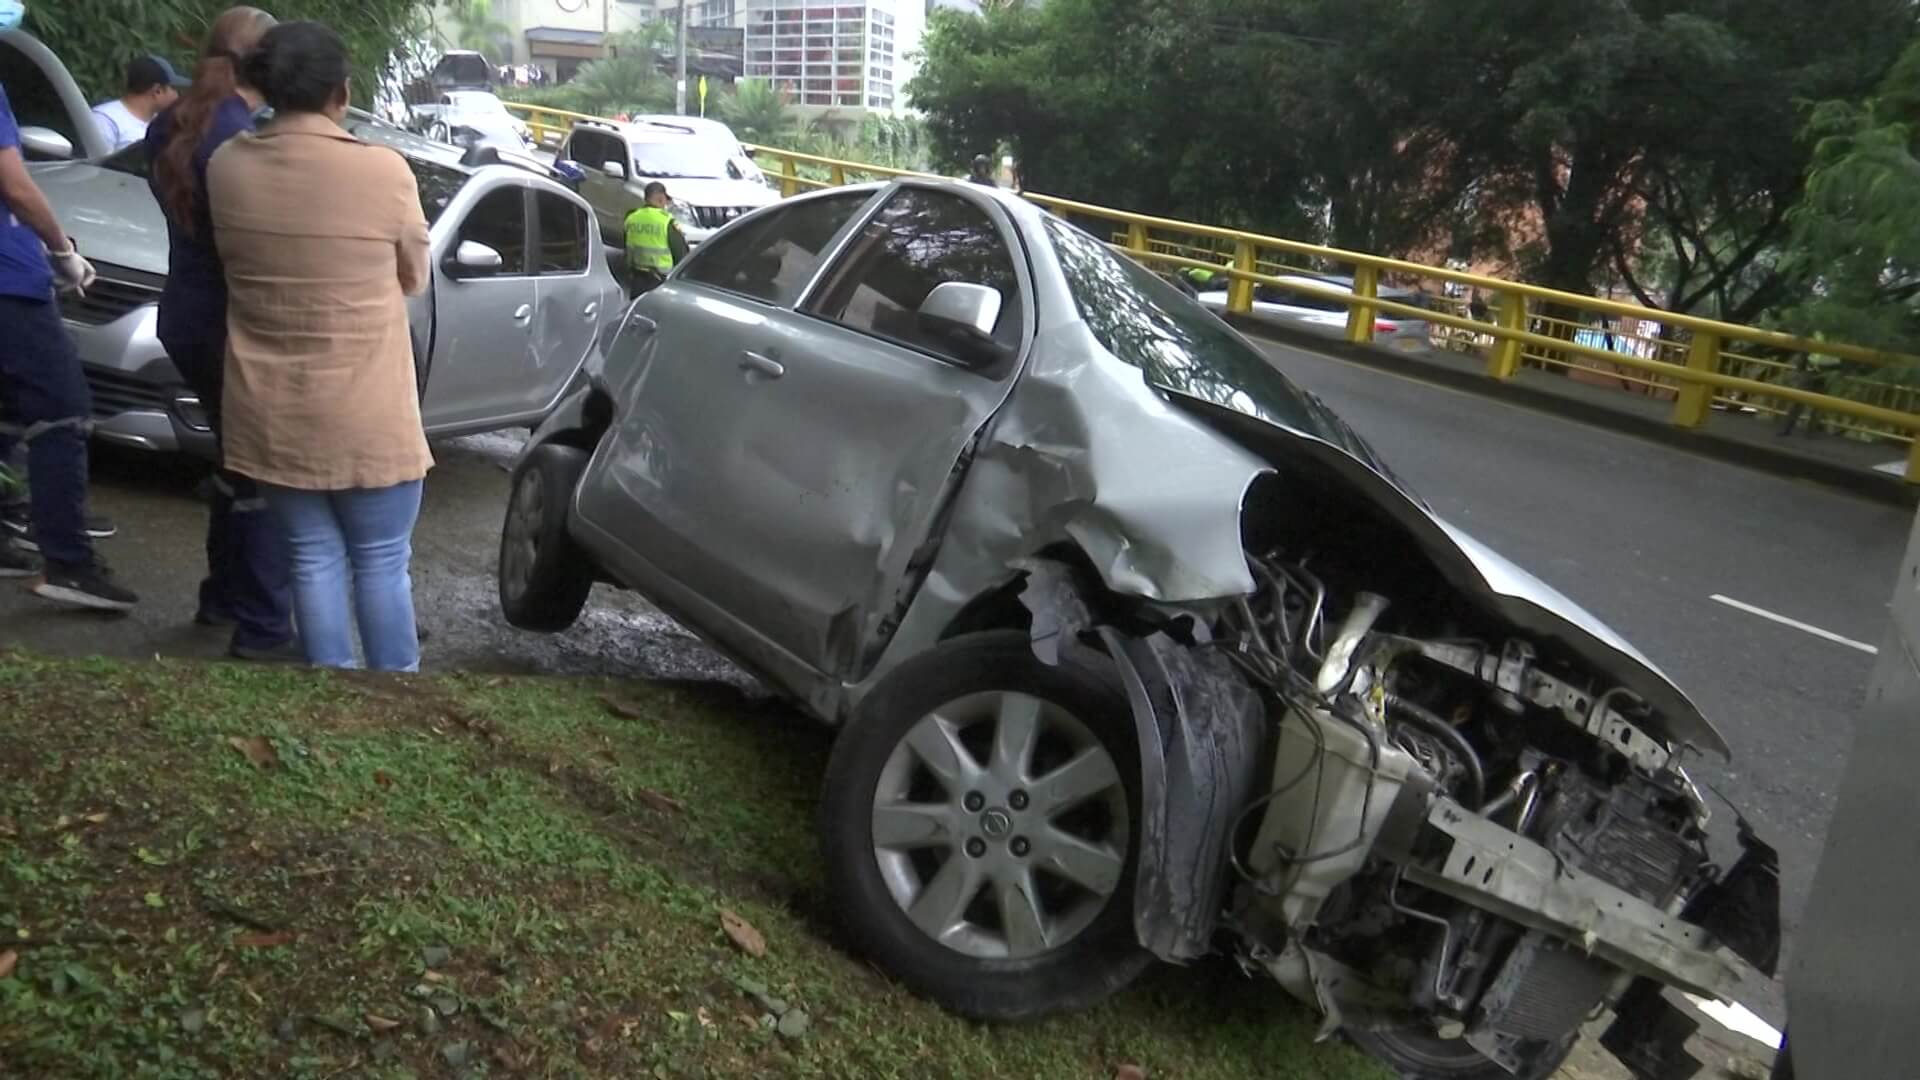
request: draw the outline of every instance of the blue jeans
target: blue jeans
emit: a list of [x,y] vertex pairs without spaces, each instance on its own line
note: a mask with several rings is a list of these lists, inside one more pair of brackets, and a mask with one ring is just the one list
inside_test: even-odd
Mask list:
[[411,536],[420,509],[422,482],[417,480],[385,488],[314,491],[262,484],[268,504],[286,536],[291,562],[294,617],[309,662],[318,667],[357,668],[353,630],[356,622],[369,669],[384,671],[418,671],[419,653],[410,577]]
[[[199,586],[199,612],[233,621],[232,645],[237,648],[270,649],[294,637],[288,558],[283,530],[274,522],[258,485],[250,478],[220,467],[215,473],[205,547],[209,573]],[[220,414],[225,338],[209,341],[162,340],[162,344],[181,377],[198,396],[217,440],[221,429]]]
[[29,493],[33,530],[45,561],[59,568],[79,568],[93,563],[94,555],[84,530],[88,469],[86,437],[92,401],[75,348],[61,320],[58,304],[51,296],[37,300],[0,294],[0,439],[25,439],[30,476]]

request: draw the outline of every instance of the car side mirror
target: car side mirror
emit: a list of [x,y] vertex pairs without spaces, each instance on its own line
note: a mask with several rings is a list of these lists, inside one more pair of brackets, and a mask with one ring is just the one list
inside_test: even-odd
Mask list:
[[603,164],[602,171],[611,178],[618,180],[625,180],[627,176],[625,167],[621,162],[609,161]]
[[74,144],[65,136],[49,128],[37,126],[27,126],[19,129],[20,144],[26,153],[38,159],[57,160],[70,160],[74,155]]
[[746,157],[750,159],[756,158],[758,151],[753,147],[747,146],[743,146],[742,149]]
[[504,259],[500,252],[490,246],[473,241],[462,241],[445,267],[450,275],[457,278],[481,276],[504,267]]
[[988,367],[1006,358],[1008,350],[992,337],[1004,302],[1000,291],[982,285],[959,282],[945,282],[935,286],[916,311],[920,331],[945,342],[963,362],[973,367]]

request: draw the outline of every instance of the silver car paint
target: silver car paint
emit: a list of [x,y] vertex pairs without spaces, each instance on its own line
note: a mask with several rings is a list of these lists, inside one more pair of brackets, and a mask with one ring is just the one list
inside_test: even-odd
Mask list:
[[[1059,541],[1078,547],[1111,590],[1171,604],[1211,605],[1252,591],[1240,534],[1241,499],[1269,464],[1247,446],[1104,350],[1080,318],[1037,207],[1004,193],[966,184],[939,185],[990,207],[1018,234],[1036,328],[1011,391],[984,425],[957,495],[946,482],[971,436],[973,411],[930,412],[928,422],[949,437],[927,451],[862,443],[858,476],[900,465],[900,485],[834,490],[831,475],[796,477],[792,459],[806,440],[847,436],[786,417],[869,415],[849,406],[846,384],[755,383],[734,362],[756,344],[811,351],[827,341],[822,323],[675,280],[635,305],[635,313],[658,325],[643,347],[653,355],[607,365],[616,428],[602,441],[575,496],[574,531],[615,576],[659,600],[827,718],[838,719],[895,664],[932,646],[967,603],[1010,579],[1023,559]],[[1672,738],[1724,753],[1726,744],[1684,693],[1603,622],[1439,518],[1385,474],[1341,447],[1262,420],[1297,448],[1334,460],[1357,488],[1405,523],[1462,592],[1484,598],[1518,626],[1564,643],[1663,711]],[[900,570],[947,498],[953,498],[931,567],[916,592]],[[805,564],[835,542],[849,548],[831,603],[823,603]],[[829,648],[824,619],[862,628],[857,648]],[[655,377],[667,355],[697,381],[663,390]],[[911,598],[890,638],[884,598]],[[812,628],[812,636],[791,633],[795,619]],[[810,513],[810,498],[835,514]],[[695,384],[714,396],[688,396]]]

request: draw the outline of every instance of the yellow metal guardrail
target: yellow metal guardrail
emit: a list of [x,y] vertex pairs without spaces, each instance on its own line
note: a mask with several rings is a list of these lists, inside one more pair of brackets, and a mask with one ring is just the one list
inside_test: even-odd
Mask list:
[[[1904,480],[1920,485],[1920,390],[1847,373],[1798,371],[1785,357],[1819,354],[1868,370],[1893,365],[1920,365],[1916,357],[1809,338],[1396,259],[1220,227],[1123,211],[1027,191],[1029,201],[1074,218],[1092,218],[1114,226],[1113,246],[1148,264],[1217,270],[1229,277],[1227,311],[1250,313],[1255,285],[1262,284],[1347,306],[1346,340],[1370,343],[1378,316],[1425,320],[1440,346],[1485,351],[1487,375],[1500,381],[1514,378],[1524,363],[1598,373],[1672,402],[1671,423],[1692,429],[1705,423],[1714,405],[1780,414],[1798,405],[1860,436],[1908,444]],[[750,145],[760,166],[773,174],[785,195],[870,179],[930,176],[923,173]],[[1385,276],[1463,286],[1492,296],[1491,320],[1475,319],[1462,302],[1417,306],[1381,298],[1378,287]],[[543,144],[553,141],[584,114],[508,103],[526,116]],[[1352,293],[1281,280],[1284,274],[1312,274],[1312,262],[1352,267]],[[1659,338],[1640,331],[1643,323],[1657,324],[1668,336]],[[1842,394],[1811,389],[1816,382]],[[1285,259],[1305,260],[1309,266],[1290,265]],[[1549,310],[1578,313],[1571,320]]]

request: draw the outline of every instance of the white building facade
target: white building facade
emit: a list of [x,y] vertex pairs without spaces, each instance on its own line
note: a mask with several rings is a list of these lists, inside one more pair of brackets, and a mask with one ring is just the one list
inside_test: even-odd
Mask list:
[[925,25],[925,0],[705,0],[692,6],[691,25],[737,26],[745,31],[744,77],[769,80],[789,93],[791,104],[807,112],[833,111],[840,116],[857,116],[865,112],[892,113],[906,108],[902,89],[917,67],[917,53]]

